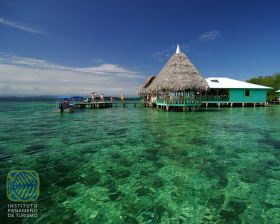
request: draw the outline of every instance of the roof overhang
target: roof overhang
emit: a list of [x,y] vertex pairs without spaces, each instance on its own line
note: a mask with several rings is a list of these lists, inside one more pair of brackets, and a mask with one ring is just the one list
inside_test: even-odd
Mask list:
[[207,82],[211,90],[212,89],[268,89],[273,89],[270,87],[264,86],[250,83],[233,79],[224,77],[210,77],[205,79]]

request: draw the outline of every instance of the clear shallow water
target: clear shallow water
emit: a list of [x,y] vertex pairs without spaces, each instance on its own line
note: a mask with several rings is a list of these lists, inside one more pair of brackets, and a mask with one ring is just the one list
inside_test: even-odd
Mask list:
[[[86,110],[71,114],[52,114],[53,102],[1,102],[0,111],[0,202],[1,222],[21,223],[280,223],[280,106],[265,108],[234,108],[210,109],[205,112],[186,113],[174,112],[168,113],[149,108],[114,108],[99,110]],[[5,185],[7,173],[13,169],[32,169],[38,171],[41,181],[38,219],[7,220],[6,215],[7,202]]]

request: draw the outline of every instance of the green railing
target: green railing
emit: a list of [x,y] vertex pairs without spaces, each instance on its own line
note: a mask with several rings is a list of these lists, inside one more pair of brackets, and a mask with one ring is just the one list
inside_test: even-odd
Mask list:
[[229,97],[227,96],[203,96],[200,102],[199,98],[195,98],[185,97],[186,98],[181,97],[163,98],[157,98],[156,101],[157,104],[173,104],[182,105],[199,104],[202,102],[220,102],[229,101]]
[[201,102],[197,99],[191,98],[177,98],[173,97],[169,99],[167,98],[168,99],[163,99],[157,98],[156,103],[159,104],[170,104],[168,105],[173,104],[182,105],[186,104],[184,105],[194,104],[198,104]]

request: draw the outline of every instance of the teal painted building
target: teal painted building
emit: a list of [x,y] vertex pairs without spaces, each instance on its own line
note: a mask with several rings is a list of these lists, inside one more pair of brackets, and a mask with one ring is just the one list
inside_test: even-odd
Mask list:
[[230,89],[229,92],[229,101],[231,102],[235,102],[254,103],[254,102],[258,103],[267,102],[267,90],[265,89]]
[[215,103],[224,103],[250,103],[267,104],[267,95],[268,91],[272,87],[268,87],[249,83],[228,78],[222,77],[211,77],[206,79],[210,89],[205,95],[202,102]]

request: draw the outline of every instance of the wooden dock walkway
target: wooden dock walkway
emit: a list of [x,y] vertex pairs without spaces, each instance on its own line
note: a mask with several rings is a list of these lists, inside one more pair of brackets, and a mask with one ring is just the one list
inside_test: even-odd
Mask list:
[[78,102],[80,103],[76,103],[74,106],[75,109],[99,109],[108,108],[112,107],[112,103],[110,102],[87,102],[89,103],[85,102]]
[[125,107],[132,106],[136,107],[138,106],[142,106],[146,107],[150,105],[149,104],[144,102],[113,102],[113,106],[118,107]]
[[146,107],[150,105],[149,104],[144,102],[133,102],[125,101],[123,102],[117,101],[113,102],[88,102],[90,103],[84,102],[76,103],[74,106],[75,109],[101,109],[105,108],[120,107],[125,107],[132,106],[136,107],[138,106],[142,106]]

